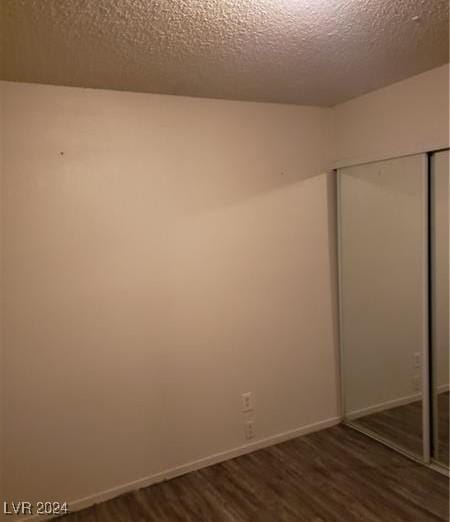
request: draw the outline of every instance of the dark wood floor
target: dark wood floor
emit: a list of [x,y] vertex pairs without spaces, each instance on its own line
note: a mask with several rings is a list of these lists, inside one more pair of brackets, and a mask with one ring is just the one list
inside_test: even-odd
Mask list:
[[117,498],[80,512],[60,518],[60,522],[239,522],[414,522],[449,521],[448,478],[411,461],[365,436],[344,426],[338,426],[299,438],[176,478]]
[[[417,401],[403,406],[388,409],[381,412],[358,418],[355,423],[381,436],[415,454],[422,455],[422,405],[421,401]],[[449,392],[445,392],[438,395],[438,445],[437,460],[448,466],[449,460]]]

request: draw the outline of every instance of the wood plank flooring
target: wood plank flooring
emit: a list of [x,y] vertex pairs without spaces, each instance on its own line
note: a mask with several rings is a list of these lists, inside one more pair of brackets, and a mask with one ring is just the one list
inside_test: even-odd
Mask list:
[[449,512],[448,478],[413,462],[365,436],[345,426],[336,426],[194,472],[117,498],[77,513],[60,518],[60,522],[317,522],[425,522],[448,521]]
[[438,449],[436,457],[438,461],[449,466],[449,437],[450,433],[449,426],[450,428],[449,409],[449,392],[446,392],[438,394]]

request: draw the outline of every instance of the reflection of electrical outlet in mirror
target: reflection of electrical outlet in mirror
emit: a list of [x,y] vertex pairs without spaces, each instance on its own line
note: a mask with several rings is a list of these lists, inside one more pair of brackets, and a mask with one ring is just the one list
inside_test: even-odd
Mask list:
[[242,394],[242,412],[247,412],[253,410],[253,399],[252,394],[251,392],[247,392]]
[[413,362],[414,368],[420,368],[421,366],[421,356],[420,352],[417,352],[413,354]]
[[414,375],[413,378],[413,390],[416,391],[420,391],[421,385],[421,380],[420,375]]
[[245,428],[245,433],[246,439],[252,439],[254,436],[254,427],[253,420],[250,420],[246,421],[244,426]]

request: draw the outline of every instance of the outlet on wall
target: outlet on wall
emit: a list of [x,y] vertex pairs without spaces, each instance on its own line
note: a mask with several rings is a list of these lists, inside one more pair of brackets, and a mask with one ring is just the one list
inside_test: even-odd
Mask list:
[[416,368],[420,368],[421,366],[421,353],[419,352],[417,352],[413,354],[413,367]]
[[245,431],[245,436],[247,440],[254,438],[254,424],[253,420],[247,420],[244,425]]
[[242,394],[242,412],[246,412],[254,410],[253,409],[253,397],[251,392],[247,392]]

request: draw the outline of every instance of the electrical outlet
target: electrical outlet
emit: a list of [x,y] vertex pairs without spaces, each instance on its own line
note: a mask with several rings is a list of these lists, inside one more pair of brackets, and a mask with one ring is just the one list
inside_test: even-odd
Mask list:
[[418,392],[421,388],[421,379],[420,375],[414,375],[413,378],[413,390]]
[[251,392],[247,392],[242,394],[242,412],[248,412],[253,410],[253,397]]
[[254,438],[254,424],[253,420],[247,420],[244,425],[245,431],[245,436],[247,440]]
[[419,352],[417,352],[413,354],[413,364],[414,368],[420,368],[421,366],[421,353]]

